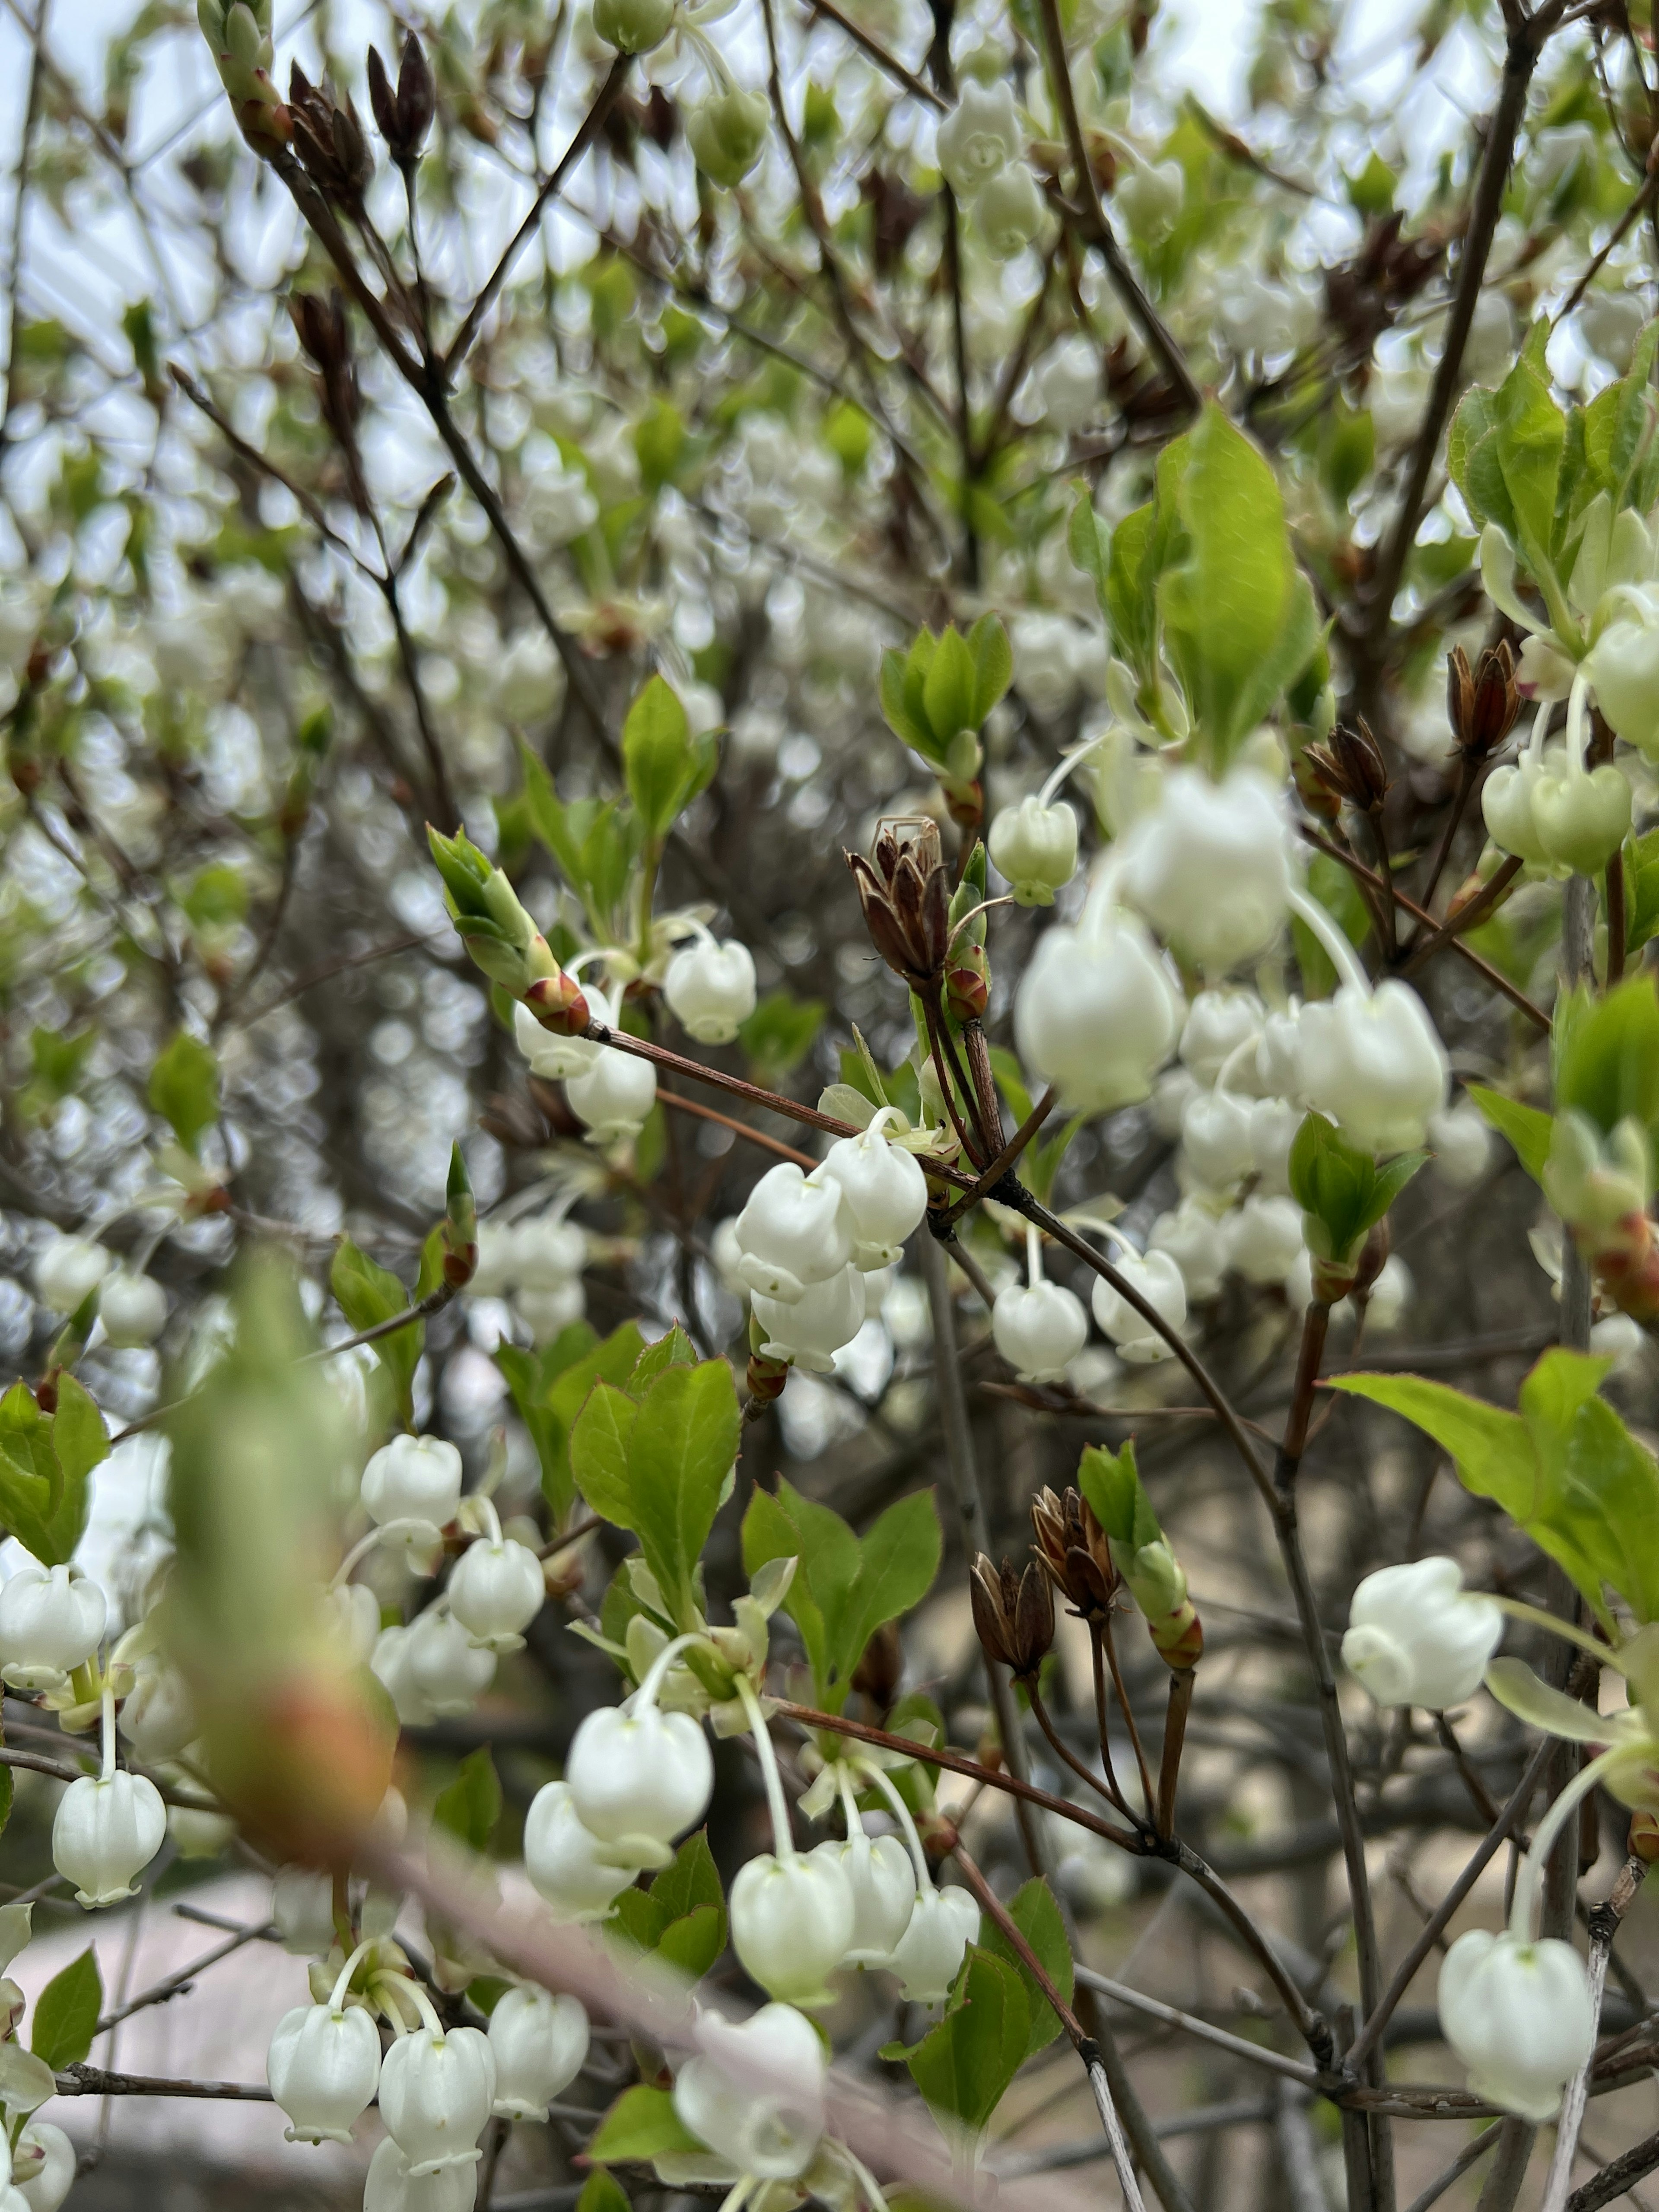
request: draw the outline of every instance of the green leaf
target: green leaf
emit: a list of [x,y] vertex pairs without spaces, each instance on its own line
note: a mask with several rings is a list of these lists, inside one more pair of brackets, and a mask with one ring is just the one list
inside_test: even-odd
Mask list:
[[[1064,2001],[1070,2004],[1073,1991],[1074,1960],[1056,1901],[1044,1880],[1033,1876],[1008,1903],[1009,1915]],[[999,1926],[987,1918],[981,1937],[981,1948],[1014,1969],[1022,1978],[1030,2010],[1030,2026],[1024,2057],[1033,2057],[1059,2034],[1062,2025],[1034,1977]]]
[[1162,574],[1158,588],[1166,641],[1214,769],[1223,768],[1241,740],[1256,727],[1316,648],[1320,627],[1310,587],[1294,562],[1281,496],[1271,468],[1255,446],[1212,402],[1192,432],[1176,499],[1188,543],[1186,557]]
[[975,622],[967,638],[967,647],[974,665],[974,683],[970,727],[978,728],[1007,693],[1012,678],[1013,666],[1012,649],[1006,629],[998,616],[988,612]]
[[[367,1255],[348,1237],[337,1248],[331,1265],[330,1286],[344,1317],[355,1332],[363,1332],[407,1310],[411,1300],[400,1279]],[[414,1322],[376,1340],[371,1349],[391,1388],[398,1419],[406,1427],[413,1422],[413,1381],[424,1345],[425,1322]]]
[[1464,1486],[1479,1495],[1492,1497],[1518,1520],[1531,1510],[1535,1481],[1534,1455],[1526,1425],[1518,1414],[1505,1412],[1443,1384],[1414,1376],[1361,1373],[1330,1376],[1329,1386],[1389,1407],[1425,1431],[1453,1457]]
[[1139,1476],[1132,1439],[1115,1455],[1103,1447],[1086,1447],[1081,1455],[1077,1485],[1113,1544],[1137,1551],[1160,1540],[1162,1529]]
[[565,1328],[551,1344],[537,1352],[501,1341],[493,1357],[506,1382],[514,1407],[537,1450],[543,1492],[557,1522],[562,1523],[568,1515],[575,1490],[568,1457],[568,1426],[552,1408],[551,1392],[561,1376],[594,1351],[599,1340],[586,1322],[576,1322]]
[[158,1056],[150,1071],[147,1096],[152,1109],[166,1120],[185,1150],[195,1155],[203,1134],[219,1120],[217,1057],[210,1047],[185,1030],[180,1029]]
[[1158,528],[1154,505],[1150,501],[1124,517],[1111,535],[1104,603],[1114,645],[1144,684],[1155,672],[1157,654],[1158,620],[1157,587],[1164,541]]
[[[814,1679],[814,1695],[821,1709],[836,1710],[824,1704],[834,1693],[830,1686],[834,1669],[819,1586],[832,1571],[819,1554],[815,1571],[815,1547],[803,1516],[791,1510],[807,1504],[780,1477],[776,1496],[757,1486],[744,1516],[741,1535],[744,1570],[751,1581],[761,1568],[775,1559],[795,1558],[799,1564],[781,1606],[798,1628]],[[858,1540],[846,1523],[827,1508],[813,1509],[835,1524],[830,1542],[850,1546],[850,1563],[841,1565],[838,1578],[843,1589],[858,1571]]]
[[975,657],[953,623],[948,624],[938,641],[924,684],[922,695],[925,716],[934,742],[933,757],[945,752],[960,731],[978,726],[974,714],[977,684]]
[[1467,392],[1453,419],[1448,442],[1448,468],[1476,525],[1496,522],[1513,541],[1517,534],[1516,517],[1498,455],[1498,426],[1493,392],[1478,386]]
[[1529,1106],[1481,1085],[1467,1085],[1468,1094],[1488,1123],[1509,1141],[1523,1167],[1534,1182],[1540,1182],[1549,1153],[1553,1117],[1539,1109]]
[[1492,398],[1492,416],[1498,459],[1510,499],[1520,544],[1535,575],[1541,580],[1553,549],[1558,488],[1566,435],[1566,419],[1551,395],[1547,380],[1524,351]]
[[102,1984],[94,1948],[90,1947],[46,1984],[36,2002],[31,2029],[31,2051],[55,2073],[85,2060],[92,2045],[103,2002]]
[[896,648],[888,648],[883,653],[879,678],[879,697],[884,716],[895,734],[925,757],[932,757],[935,744],[921,706],[919,685],[913,699],[910,680],[910,657]]
[[941,1531],[931,1490],[917,1492],[886,1508],[862,1542],[860,1565],[842,1601],[828,1614],[834,1661],[841,1675],[849,1681],[872,1637],[888,1621],[905,1616],[926,1597],[937,1576],[941,1551]]
[[1031,2009],[1025,1981],[1019,1972],[979,1946],[970,1946],[951,2011],[905,2057],[909,2070],[927,2105],[976,2134],[987,2125],[1025,2058],[1031,2038]]
[[1626,906],[1626,952],[1638,951],[1659,933],[1659,830],[1651,830],[1627,840],[1624,850]]
[[1581,987],[1564,994],[1555,1013],[1553,1036],[1554,1095],[1557,1111],[1573,1108],[1584,1113],[1606,1136],[1627,1115],[1650,1131],[1659,1121],[1659,991],[1651,975],[1638,974],[1597,998]]
[[629,1461],[630,1443],[640,1410],[631,1397],[602,1379],[593,1385],[570,1434],[569,1458],[576,1486],[592,1510],[622,1529],[635,1529],[635,1505]]
[[1097,513],[1091,488],[1081,481],[1074,487],[1076,495],[1068,519],[1067,549],[1073,565],[1091,580],[1101,615],[1110,623],[1112,612],[1109,592],[1112,532]]
[[651,1569],[676,1613],[689,1613],[695,1604],[693,1575],[737,1457],[742,1423],[732,1370],[723,1358],[690,1367],[671,1367],[653,1383],[638,1408],[626,1446],[633,1523]]
[[575,2204],[575,2212],[631,2212],[629,2199],[611,2174],[603,2167],[596,2167],[587,2176]]
[[44,1413],[26,1385],[19,1382],[0,1399],[0,1523],[45,1566],[68,1564],[84,1529],[88,1505],[88,1480],[92,1468],[107,1455],[109,1446],[100,1411],[82,1386],[67,1373],[58,1378],[58,1408],[52,1416]]
[[684,2128],[675,2112],[672,2092],[645,2084],[637,2084],[625,2090],[609,2111],[586,2147],[586,2156],[599,2162],[647,2162],[662,2154],[704,2152],[705,2147]]
[[792,1073],[809,1052],[823,1024],[826,1009],[822,1001],[797,999],[787,990],[781,989],[764,995],[739,1029],[737,1037],[756,1079],[774,1088]]
[[655,840],[664,836],[679,811],[696,768],[685,710],[674,690],[659,673],[649,678],[630,707],[623,728],[622,751],[628,790],[647,833]]
[[642,1350],[626,1385],[628,1395],[640,1402],[653,1382],[672,1366],[693,1366],[696,1362],[696,1350],[684,1329],[675,1322],[665,1334]]
[[433,1821],[481,1856],[487,1851],[502,1809],[502,1795],[489,1747],[482,1745],[462,1759],[453,1780],[439,1793],[433,1808]]
[[657,1875],[648,1887],[626,1890],[617,1901],[616,1923],[641,1951],[655,1953],[694,1982],[709,1971],[726,1947],[727,1928],[724,1893],[704,1831],[698,1831],[683,1843],[672,1864]]
[[1428,1156],[1422,1152],[1401,1155],[1380,1172],[1370,1154],[1348,1144],[1324,1117],[1310,1111],[1305,1117],[1292,1144],[1288,1164],[1291,1194],[1322,1232],[1323,1256],[1340,1262],[1356,1258],[1362,1243]]

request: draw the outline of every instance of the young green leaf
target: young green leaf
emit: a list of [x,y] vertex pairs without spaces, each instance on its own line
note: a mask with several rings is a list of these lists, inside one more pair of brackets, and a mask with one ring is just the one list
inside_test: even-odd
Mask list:
[[703,2151],[703,2146],[686,2130],[677,2116],[671,2091],[640,2082],[626,2089],[610,2109],[586,2147],[586,2156],[599,2162],[648,2162],[659,2155]]
[[90,1946],[46,1984],[37,1999],[31,2029],[31,2051],[55,2073],[84,2061],[89,2052],[102,2008],[103,1990],[95,1948]]
[[1539,1182],[1550,1152],[1553,1116],[1539,1109],[1529,1106],[1481,1085],[1468,1085],[1468,1093],[1486,1121],[1508,1140],[1528,1174]]
[[[1034,1876],[1017,1892],[1007,1905],[1010,1917],[1063,2000],[1070,2004],[1074,1985],[1074,1960],[1057,1904],[1044,1879]],[[1025,2056],[1029,2058],[1052,2042],[1061,2031],[1061,2022],[1036,1979],[1000,1927],[987,1918],[981,1929],[981,1945],[987,1953],[1012,1967],[1022,1978],[1030,2010],[1030,2026]]]
[[477,1855],[487,1852],[502,1808],[502,1795],[489,1747],[482,1745],[462,1759],[454,1778],[439,1794],[433,1807],[433,1822],[454,1836]]
[[947,2015],[906,2057],[906,2063],[921,2095],[933,2109],[956,2120],[972,2134],[986,2127],[1024,2061],[1030,2045],[1032,2017],[1027,1983],[1019,1972],[984,1948],[972,1945]]
[[149,1074],[148,1096],[151,1108],[168,1122],[183,1147],[194,1156],[204,1134],[219,1120],[217,1057],[210,1045],[180,1029],[156,1059]]
[[624,722],[622,740],[623,765],[629,792],[647,832],[654,840],[663,837],[678,813],[696,769],[685,711],[677,694],[659,673],[651,677],[631,705]]

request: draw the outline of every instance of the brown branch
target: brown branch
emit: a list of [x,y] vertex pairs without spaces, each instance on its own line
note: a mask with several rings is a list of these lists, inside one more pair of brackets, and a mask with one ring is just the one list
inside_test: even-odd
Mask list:
[[948,111],[950,103],[894,57],[835,3],[835,0],[805,0],[812,15],[833,21],[881,69],[909,94],[941,113]]
[[1446,945],[1483,921],[1497,905],[1525,864],[1518,856],[1507,855],[1480,892],[1435,928],[1433,934],[1418,942],[1401,970],[1403,978],[1411,976]]
[[820,1164],[809,1156],[732,1117],[659,1086],[656,1096],[659,1103],[726,1128],[750,1142],[809,1171]]

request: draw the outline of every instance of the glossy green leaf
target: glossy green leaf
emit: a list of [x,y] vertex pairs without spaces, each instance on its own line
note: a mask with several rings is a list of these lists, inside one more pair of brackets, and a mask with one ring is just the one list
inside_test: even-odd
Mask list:
[[[1074,1987],[1074,1960],[1058,1905],[1045,1880],[1033,1876],[1009,1900],[1007,1909],[1013,1922],[1062,1999],[1070,2004]],[[988,1917],[981,1923],[981,1948],[1018,1972],[1024,1987],[1031,2019],[1024,2057],[1034,2057],[1061,2032],[1061,2022],[1031,1972],[1002,1930]]]
[[1508,1140],[1524,1169],[1535,1182],[1540,1181],[1550,1148],[1553,1118],[1547,1113],[1510,1098],[1485,1085],[1468,1085],[1468,1093],[1488,1123]]
[[653,1953],[694,1981],[708,1972],[726,1948],[727,1927],[724,1894],[704,1832],[699,1830],[681,1844],[673,1862],[659,1874],[647,1888],[635,1887],[623,1892],[617,1902],[615,1923],[641,1950]]
[[625,1393],[602,1379],[592,1386],[570,1435],[570,1461],[575,1483],[592,1510],[620,1528],[632,1530],[635,1526],[634,1498],[629,1463],[629,1445],[640,1408]]
[[678,811],[696,769],[688,720],[678,695],[660,675],[653,675],[635,698],[625,719],[622,739],[623,760],[629,793],[648,834],[656,839],[665,834]]
[[671,2091],[641,2083],[626,2089],[610,2109],[586,2147],[586,2156],[599,2162],[647,2162],[660,2154],[702,2152],[704,2146],[684,2128],[675,2112]]
[[541,1488],[557,1522],[562,1523],[568,1515],[575,1490],[568,1458],[568,1425],[553,1408],[552,1392],[560,1377],[595,1350],[599,1340],[586,1321],[570,1323],[550,1345],[533,1350],[501,1341],[493,1357],[506,1382],[515,1410],[535,1445],[540,1468]]
[[927,2105],[975,2134],[987,2125],[1027,2056],[1032,2033],[1031,2005],[1021,1972],[982,1948],[969,1947],[957,1991],[945,2018],[905,2057],[909,2070]]
[[665,1596],[683,1612],[693,1603],[693,1574],[737,1457],[742,1423],[732,1370],[724,1359],[715,1359],[691,1367],[671,1367],[656,1379],[641,1402],[627,1442],[628,1478],[635,1533]]
[[219,1120],[217,1057],[210,1045],[180,1029],[158,1056],[150,1071],[147,1094],[152,1109],[166,1120],[185,1150],[195,1155],[204,1133]]

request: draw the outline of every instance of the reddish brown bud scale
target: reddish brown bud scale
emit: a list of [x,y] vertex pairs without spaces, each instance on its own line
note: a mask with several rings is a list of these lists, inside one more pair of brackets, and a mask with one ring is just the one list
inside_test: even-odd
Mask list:
[[751,1398],[763,1403],[773,1402],[781,1395],[791,1371],[788,1363],[777,1360],[757,1352],[750,1354],[746,1372],[747,1386]]
[[915,988],[932,988],[942,977],[949,946],[951,886],[936,822],[922,818],[902,825],[908,834],[901,840],[893,824],[884,824],[878,836],[872,860],[849,853],[845,856],[858,890],[864,919],[875,948],[887,965]]
[[1454,647],[1448,657],[1447,715],[1458,748],[1471,763],[1483,762],[1505,741],[1518,716],[1521,704],[1512,652],[1507,641],[1483,651],[1474,671],[1462,646]]
[[970,1573],[969,1593],[975,1628],[984,1650],[993,1658],[1009,1667],[1017,1678],[1033,1677],[1052,1646],[1054,1629],[1053,1589],[1046,1571],[1034,1561],[1020,1571],[1006,1559],[998,1566],[983,1553],[976,1558]]
[[1111,1559],[1109,1540],[1088,1503],[1074,1487],[1058,1494],[1046,1486],[1033,1502],[1030,1509],[1036,1557],[1055,1588],[1081,1618],[1103,1617],[1110,1610],[1121,1580]]
[[1324,744],[1309,746],[1303,757],[1308,773],[1338,801],[1346,800],[1369,815],[1382,807],[1390,785],[1382,752],[1363,716],[1352,726],[1338,724]]
[[591,1024],[592,1014],[584,994],[574,979],[562,970],[554,976],[538,979],[526,988],[524,1001],[540,1025],[556,1036],[583,1036]]

